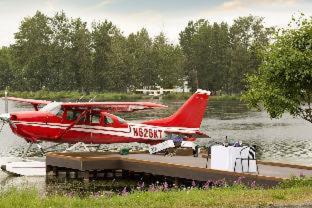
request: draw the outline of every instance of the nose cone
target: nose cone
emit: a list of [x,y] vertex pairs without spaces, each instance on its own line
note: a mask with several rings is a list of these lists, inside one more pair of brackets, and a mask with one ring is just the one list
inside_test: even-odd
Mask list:
[[9,122],[10,116],[10,114],[8,113],[2,113],[4,114],[0,114],[0,120],[2,120],[4,122]]
[[12,116],[8,113],[3,113],[5,114],[0,114],[0,121],[2,121],[4,123],[9,123],[12,127],[16,128],[16,125],[10,120],[10,116]]

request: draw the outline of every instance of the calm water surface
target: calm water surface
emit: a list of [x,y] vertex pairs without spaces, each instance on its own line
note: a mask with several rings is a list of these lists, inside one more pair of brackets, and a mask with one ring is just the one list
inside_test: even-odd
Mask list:
[[[287,114],[279,119],[270,119],[266,112],[258,112],[249,110],[245,104],[235,100],[229,101],[210,101],[204,118],[201,126],[201,130],[207,133],[211,138],[204,138],[198,139],[198,143],[202,144],[206,144],[213,141],[223,142],[227,135],[231,142],[241,140],[247,143],[259,145],[259,149],[258,158],[265,160],[312,165],[312,124],[300,118],[294,118]],[[15,157],[21,154],[26,144],[24,140],[17,137],[11,131],[6,124],[0,133],[0,164],[5,163],[7,157]],[[160,101],[156,100],[156,102],[161,102],[169,106],[167,109],[148,111],[121,115],[128,120],[137,120],[137,121],[167,116],[174,112],[184,101]],[[26,179],[23,177],[15,178],[7,177],[5,174],[0,172],[0,187],[6,185],[15,184],[34,184],[40,188],[45,188],[44,178],[36,177],[29,177]],[[25,110],[32,110],[32,108],[25,106],[18,106],[10,102],[9,109],[10,112]],[[146,145],[134,144],[124,144],[127,146],[132,146],[138,148],[146,148]],[[125,145],[106,145],[105,148],[117,148]],[[4,104],[2,100],[0,103],[0,112],[3,113],[4,109]]]

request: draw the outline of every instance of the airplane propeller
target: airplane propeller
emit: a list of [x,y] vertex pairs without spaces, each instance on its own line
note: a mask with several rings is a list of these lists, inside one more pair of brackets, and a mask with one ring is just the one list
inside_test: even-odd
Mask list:
[[4,114],[0,114],[0,121],[2,121],[2,126],[1,124],[0,132],[1,132],[4,126],[7,122],[7,116]]
[[8,92],[6,90],[5,93],[5,113],[1,114],[0,115],[0,121],[2,121],[2,125],[0,129],[0,133],[1,132],[5,124],[7,123],[11,125],[15,128],[16,128],[16,126],[10,119],[10,114],[8,112],[8,101],[7,96]]
[[10,114],[8,113],[2,113],[4,114],[0,114],[0,119],[2,122],[3,123],[0,130],[1,131],[4,125],[7,123],[11,125],[15,128],[16,128],[16,126],[10,119]]

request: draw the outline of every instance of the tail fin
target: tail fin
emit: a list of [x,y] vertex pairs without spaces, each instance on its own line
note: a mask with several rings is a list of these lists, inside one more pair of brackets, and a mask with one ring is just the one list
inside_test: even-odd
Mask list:
[[159,126],[163,126],[170,127],[168,126],[176,127],[197,128],[199,128],[201,124],[206,108],[209,95],[210,95],[210,91],[201,90],[197,90],[174,114],[168,117],[144,122],[144,124],[154,125]]

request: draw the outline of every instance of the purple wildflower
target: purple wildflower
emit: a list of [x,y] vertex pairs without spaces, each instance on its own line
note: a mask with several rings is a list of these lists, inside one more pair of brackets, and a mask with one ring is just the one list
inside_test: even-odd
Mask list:
[[73,197],[74,196],[74,192],[68,192],[67,195],[69,197]]
[[122,196],[127,196],[128,194],[127,187],[124,187],[124,188],[121,193]]
[[196,187],[196,184],[194,180],[193,179],[191,186],[192,184],[192,188]]
[[226,180],[224,179],[220,179],[222,180],[218,180],[215,182],[215,186],[220,187],[225,187],[226,185]]
[[235,181],[234,182],[233,184],[236,185],[242,185],[242,179],[244,179],[244,177],[237,177],[239,178]]
[[138,190],[143,190],[145,186],[145,183],[143,182],[138,182],[137,187]]
[[155,190],[155,186],[156,185],[153,184],[149,185],[149,187],[148,191],[153,192],[155,192],[156,188]]
[[99,192],[96,192],[92,195],[96,198],[97,198],[101,196],[100,192],[98,191]]
[[163,184],[163,190],[166,191],[169,189],[168,183],[165,181]]
[[256,185],[256,181],[253,181],[250,185],[251,188],[256,188],[257,186]]
[[204,183],[206,184],[203,185],[203,189],[207,190],[205,189],[209,189],[210,186],[209,185],[208,181]]

